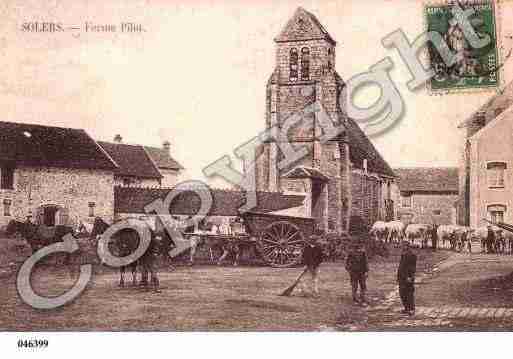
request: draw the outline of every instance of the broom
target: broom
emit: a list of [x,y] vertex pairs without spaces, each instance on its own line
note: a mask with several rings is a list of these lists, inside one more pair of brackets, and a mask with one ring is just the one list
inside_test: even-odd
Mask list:
[[290,296],[295,287],[298,285],[301,279],[306,273],[308,271],[308,267],[305,267],[304,271],[300,274],[293,284],[286,289],[280,294],[278,295],[283,296]]

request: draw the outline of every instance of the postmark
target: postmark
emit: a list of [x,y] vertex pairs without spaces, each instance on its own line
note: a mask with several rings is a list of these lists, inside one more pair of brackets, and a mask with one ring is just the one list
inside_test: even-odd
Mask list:
[[[494,2],[484,1],[474,1],[472,2],[459,2],[427,3],[424,8],[424,13],[427,30],[439,33],[455,57],[455,61],[449,65],[445,63],[433,44],[428,44],[428,61],[435,74],[428,82],[429,89],[434,93],[445,92],[492,89],[498,88],[501,78],[500,69],[501,63],[498,50],[497,42],[496,16],[497,12]],[[483,45],[475,46],[468,39],[460,25],[457,21],[453,10],[454,6],[460,6],[465,12],[469,12],[468,20],[478,38]]]

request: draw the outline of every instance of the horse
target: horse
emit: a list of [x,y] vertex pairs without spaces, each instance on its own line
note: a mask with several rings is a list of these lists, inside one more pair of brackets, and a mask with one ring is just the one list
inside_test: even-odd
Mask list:
[[[149,245],[145,252],[136,260],[128,264],[132,273],[132,285],[137,286],[137,267],[139,264],[142,268],[141,281],[141,286],[148,286],[148,273],[150,274],[151,282],[157,293],[159,286],[159,281],[155,265],[158,254],[164,252],[168,253],[173,243],[170,237],[165,230],[161,232],[157,232],[148,227],[151,236]],[[138,248],[140,239],[136,230],[131,228],[122,228],[115,233],[112,237],[114,241],[113,243],[119,257],[125,257],[135,252]],[[91,238],[101,236],[110,226],[101,217],[96,217],[94,223],[91,233]],[[124,288],[125,284],[124,274],[127,264],[120,266],[120,279],[119,286]]]
[[[75,238],[75,234],[72,227],[61,225],[57,225],[53,227],[49,227],[44,225],[37,225],[29,221],[23,222],[15,220],[11,220],[8,224],[5,231],[6,235],[9,236],[19,233],[28,243],[33,253],[37,252],[39,249],[55,243],[62,242],[64,237],[68,234],[70,234]],[[65,253],[64,264],[69,265],[71,261],[71,253]]]

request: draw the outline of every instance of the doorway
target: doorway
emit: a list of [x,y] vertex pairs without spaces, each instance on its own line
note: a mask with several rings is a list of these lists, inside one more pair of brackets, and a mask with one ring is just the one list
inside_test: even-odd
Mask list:
[[51,206],[47,206],[43,207],[43,216],[42,221],[45,226],[55,226],[56,224],[56,215],[59,209],[59,207],[58,206],[50,205]]

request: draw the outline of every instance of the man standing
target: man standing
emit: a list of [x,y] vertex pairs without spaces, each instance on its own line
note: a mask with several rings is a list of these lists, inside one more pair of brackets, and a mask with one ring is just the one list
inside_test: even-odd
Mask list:
[[403,314],[414,315],[415,311],[414,294],[414,285],[416,269],[417,256],[412,251],[408,242],[404,241],[402,245],[402,253],[397,274],[397,279],[399,286],[399,293],[404,307]]
[[438,226],[435,224],[433,224],[433,225],[430,232],[431,236],[432,248],[432,250],[436,250],[437,248],[437,239],[438,241],[437,232]]
[[[319,295],[318,284],[319,272],[320,264],[323,262],[324,258],[323,250],[320,242],[321,242],[320,232],[317,232],[309,237],[303,251],[303,262],[306,266],[306,274],[310,274],[313,287],[313,293],[315,296]],[[307,289],[306,278],[302,282],[302,289],[304,293]]]
[[493,230],[491,225],[488,225],[487,228],[486,247],[487,253],[493,253],[493,249],[495,242],[495,234]]
[[[365,304],[366,302],[365,291],[366,293],[366,281],[368,274],[369,269],[368,266],[367,256],[361,244],[356,244],[356,243],[351,246],[350,251],[346,259],[345,269],[349,272],[352,291],[353,302],[358,303]],[[359,285],[360,287],[360,300],[358,300],[357,293]]]

